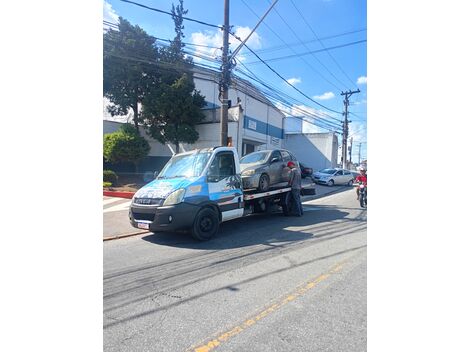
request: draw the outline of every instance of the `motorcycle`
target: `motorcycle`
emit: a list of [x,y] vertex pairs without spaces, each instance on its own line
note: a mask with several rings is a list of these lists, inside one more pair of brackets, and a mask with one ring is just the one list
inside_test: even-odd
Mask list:
[[361,182],[359,185],[359,201],[360,205],[362,208],[366,208],[367,206],[367,186]]

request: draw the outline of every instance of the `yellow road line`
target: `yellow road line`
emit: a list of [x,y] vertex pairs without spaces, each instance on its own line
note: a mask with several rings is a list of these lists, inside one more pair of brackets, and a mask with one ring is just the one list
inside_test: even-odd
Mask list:
[[337,264],[325,274],[322,274],[313,280],[308,282],[279,300],[264,310],[262,312],[251,317],[240,324],[212,339],[203,345],[189,349],[190,351],[199,352],[208,352],[214,349],[222,343],[239,334],[270,314],[278,310],[285,305],[301,296],[335,273],[339,272],[342,268],[345,261]]

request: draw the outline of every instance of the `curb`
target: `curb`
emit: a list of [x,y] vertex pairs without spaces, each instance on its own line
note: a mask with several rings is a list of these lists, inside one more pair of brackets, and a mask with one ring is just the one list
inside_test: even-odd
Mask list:
[[135,192],[129,192],[107,191],[103,191],[103,195],[106,196],[123,198],[130,199],[134,196]]
[[151,231],[139,231],[137,232],[126,234],[111,236],[103,237],[103,241],[106,241],[118,239],[122,238],[129,237],[141,234],[148,233]]

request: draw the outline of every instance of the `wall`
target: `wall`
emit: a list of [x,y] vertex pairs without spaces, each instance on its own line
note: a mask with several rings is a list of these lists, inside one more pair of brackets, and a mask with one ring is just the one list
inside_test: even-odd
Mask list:
[[338,145],[337,136],[332,133],[309,133],[305,134],[286,134],[285,139],[285,149],[290,150],[297,158],[301,162],[312,168],[316,171],[324,168],[335,167],[337,166],[337,157]]
[[[243,141],[250,142],[254,142],[253,144],[258,145],[257,149],[271,149],[283,147],[283,123],[284,115],[251,84],[243,80],[233,79],[228,95],[233,110],[237,106],[241,107],[240,116],[238,120],[240,124],[237,133],[237,144],[234,143],[240,154]],[[218,81],[218,74],[204,71],[204,77],[195,72],[194,79],[196,87],[205,98],[208,103],[206,109],[220,108],[220,103],[218,100],[218,86],[215,82],[207,80],[207,74],[211,74],[214,81]],[[220,109],[217,109],[215,114],[217,121],[220,121],[219,117]],[[235,135],[229,131],[229,135],[235,141]]]

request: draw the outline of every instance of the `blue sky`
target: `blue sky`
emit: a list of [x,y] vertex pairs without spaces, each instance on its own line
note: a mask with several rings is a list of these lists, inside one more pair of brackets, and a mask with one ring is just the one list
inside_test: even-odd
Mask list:
[[[340,91],[360,89],[360,93],[352,95],[350,99],[350,135],[353,139],[353,162],[358,160],[359,143],[362,143],[361,158],[367,158],[367,41],[367,2],[363,0],[279,0],[275,6],[246,44],[283,77],[308,97],[330,109],[339,112],[343,112],[343,98]],[[327,110],[311,101],[284,82],[247,50],[243,49],[238,56],[240,62],[236,68],[246,72],[247,68],[266,83],[282,91],[298,101],[288,107],[284,106],[281,110],[294,115],[305,115],[298,108],[324,116],[327,120],[335,122],[331,117],[340,120],[344,119],[341,115]],[[173,23],[170,16],[159,13],[117,0],[105,0],[103,19],[114,23],[119,15],[138,25],[148,33],[159,38],[172,39],[174,35]],[[247,35],[270,6],[272,0],[230,0],[230,21],[236,34],[243,39]],[[184,6],[190,12],[185,16],[216,25],[223,25],[224,0],[184,0]],[[185,42],[220,47],[222,42],[222,33],[218,29],[193,22],[185,21]],[[172,3],[177,4],[177,0],[134,0],[141,4],[170,12]],[[220,50],[187,46],[198,53],[215,57],[220,56]],[[326,130],[304,122],[304,132],[326,132]],[[236,39],[231,39],[232,50],[238,45]],[[196,59],[196,63],[208,63]],[[308,52],[322,50],[313,54]]]

